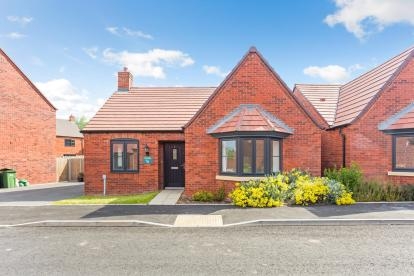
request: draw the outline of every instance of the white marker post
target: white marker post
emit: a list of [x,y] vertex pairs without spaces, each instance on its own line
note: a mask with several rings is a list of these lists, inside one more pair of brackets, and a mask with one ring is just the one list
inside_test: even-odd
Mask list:
[[103,183],[103,194],[105,197],[106,193],[106,175],[104,174],[102,175]]

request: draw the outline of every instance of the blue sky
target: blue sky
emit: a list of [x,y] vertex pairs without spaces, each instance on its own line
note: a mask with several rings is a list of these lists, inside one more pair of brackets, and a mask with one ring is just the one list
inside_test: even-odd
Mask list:
[[71,114],[92,116],[97,109],[116,89],[116,72],[126,65],[134,72],[134,85],[139,86],[217,86],[253,44],[258,49],[290,87],[297,83],[341,83],[359,75],[414,44],[414,0],[359,0],[235,1],[230,0],[122,1],[4,1],[0,1],[0,46],[59,109],[57,117],[65,117]]

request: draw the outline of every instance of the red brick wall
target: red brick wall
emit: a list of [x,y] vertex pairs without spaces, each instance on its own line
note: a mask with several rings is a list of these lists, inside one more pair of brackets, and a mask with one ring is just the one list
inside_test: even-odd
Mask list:
[[53,182],[56,180],[56,173],[55,148],[49,144],[54,143],[56,135],[56,122],[55,111],[32,87],[7,60],[0,52],[0,161],[0,168],[12,168],[16,170],[18,178],[26,178],[31,184]]
[[344,132],[347,137],[347,164],[348,165],[352,162],[358,163],[367,177],[388,181],[398,184],[414,184],[414,177],[403,177],[395,176],[391,177],[387,175],[387,172],[392,170],[392,137],[378,130],[378,124],[387,119],[414,101],[414,60],[411,60],[386,90],[382,93],[378,99],[362,117],[353,125],[346,127]]
[[338,128],[333,130],[322,131],[322,171],[327,168],[341,168],[343,164],[343,160],[342,139]]
[[[154,191],[162,188],[162,175],[160,169],[162,158],[159,154],[161,150],[163,142],[170,141],[184,141],[184,133],[171,133],[156,132],[152,133],[84,133],[85,177],[85,194],[102,194],[103,188],[102,175],[107,174],[107,194],[122,194],[139,193],[147,191]],[[138,173],[111,173],[110,168],[110,140],[121,138],[129,138],[139,140],[139,156],[140,164]],[[146,143],[150,149],[150,154],[153,158],[153,164],[149,165],[142,164],[142,159],[145,154],[144,149]]]
[[289,170],[295,167],[308,170],[315,175],[321,175],[321,131],[311,120],[293,99],[285,88],[271,72],[256,53],[250,53],[235,73],[227,81],[216,96],[210,101],[206,107],[185,131],[186,151],[186,193],[190,194],[202,189],[216,191],[224,182],[228,189],[235,183],[224,181],[216,181],[215,178],[218,173],[218,139],[206,134],[206,130],[241,104],[260,104],[263,108],[272,113],[294,129],[294,134],[283,140],[283,170]]
[[[64,154],[77,155],[83,155],[83,138],[60,137],[56,137],[55,142],[56,140],[55,148],[56,156],[59,157],[66,155]],[[65,139],[70,139],[75,140],[75,146],[73,147],[66,147],[65,144]]]

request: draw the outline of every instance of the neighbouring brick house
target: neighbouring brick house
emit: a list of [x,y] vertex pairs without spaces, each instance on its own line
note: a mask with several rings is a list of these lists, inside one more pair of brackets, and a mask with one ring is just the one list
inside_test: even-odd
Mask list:
[[56,119],[56,145],[55,143],[56,155],[57,157],[66,156],[72,156],[83,155],[83,136],[75,122],[75,116],[71,115],[68,120],[64,119]]
[[355,79],[341,86],[323,85],[295,85],[294,94],[302,99],[302,104],[312,105],[326,121],[326,129],[322,134],[322,168],[349,166],[353,162],[357,163],[368,178],[400,184],[414,184],[414,114],[413,110],[414,96],[414,48],[411,48]]
[[173,187],[185,187],[185,193],[189,195],[200,190],[214,191],[223,186],[229,191],[236,182],[259,177],[280,171],[298,168],[310,171],[313,175],[321,175],[324,168],[348,166],[353,162],[358,163],[368,177],[400,183],[413,183],[414,169],[414,123],[414,70],[413,49],[408,50],[365,74],[343,85],[319,85],[297,84],[292,92],[255,49],[252,47],[219,87],[153,88],[132,87],[132,75],[126,70],[118,73],[118,89],[84,129],[85,143],[85,193],[90,194],[102,193],[102,175],[107,175],[107,193],[133,193]]
[[56,161],[55,147],[49,145],[55,141],[56,136],[56,109],[42,94],[4,52],[0,48],[0,164],[0,168],[11,168],[16,170],[17,174],[17,178],[25,178],[31,183],[41,183],[54,182],[56,179],[55,165]]

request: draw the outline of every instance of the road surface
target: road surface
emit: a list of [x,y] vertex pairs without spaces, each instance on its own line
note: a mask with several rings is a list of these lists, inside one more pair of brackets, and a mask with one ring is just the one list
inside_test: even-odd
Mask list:
[[410,225],[362,225],[358,226],[252,226],[221,228],[199,228],[109,227],[36,227],[0,228],[0,266],[2,275],[195,275],[246,275],[253,274],[284,275],[288,274],[327,275],[414,275],[414,227]]

